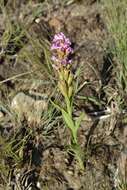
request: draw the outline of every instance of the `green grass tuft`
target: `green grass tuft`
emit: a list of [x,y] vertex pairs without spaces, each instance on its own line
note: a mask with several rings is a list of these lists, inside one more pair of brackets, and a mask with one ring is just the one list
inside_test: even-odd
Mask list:
[[[111,35],[110,44],[110,51],[114,56],[116,61],[116,65],[114,66],[117,79],[118,86],[122,89],[127,91],[127,8],[126,10],[127,1],[125,0],[102,0],[104,6],[106,23],[107,23],[107,27],[110,35]],[[116,66],[117,64],[117,68]]]

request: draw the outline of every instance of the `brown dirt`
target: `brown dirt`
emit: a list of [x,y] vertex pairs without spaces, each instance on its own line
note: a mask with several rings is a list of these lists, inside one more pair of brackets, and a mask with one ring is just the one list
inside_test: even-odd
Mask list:
[[[64,147],[70,142],[70,135],[69,131],[59,124],[59,127],[53,129],[48,137],[41,135],[39,137],[39,147],[29,146],[28,155],[30,151],[32,151],[33,161],[32,167],[37,173],[39,182],[41,186],[40,189],[59,190],[103,190],[101,189],[110,190],[114,189],[117,180],[117,176],[115,177],[118,168],[121,172],[125,179],[126,175],[127,175],[125,169],[127,157],[126,156],[126,130],[122,123],[118,122],[121,119],[113,116],[105,120],[95,119],[90,119],[90,121],[83,121],[79,130],[78,138],[81,146],[84,150],[84,154],[86,155],[84,164],[85,166],[85,171],[80,170],[76,161],[70,154],[68,154]],[[44,37],[50,40],[53,35],[57,32],[62,31],[70,38],[73,43],[74,48],[73,63],[73,71],[75,72],[79,65],[82,66],[82,73],[79,80],[81,84],[85,81],[89,82],[78,94],[76,97],[75,108],[75,114],[81,110],[85,112],[98,111],[108,106],[108,94],[102,89],[106,86],[113,86],[112,71],[112,67],[108,57],[110,56],[105,53],[107,34],[106,28],[102,18],[100,4],[92,0],[90,1],[81,1],[64,7],[59,1],[52,1],[49,5],[49,9],[45,11],[45,15],[39,17],[39,23],[32,23],[29,31],[40,38]],[[13,65],[13,61],[9,63],[2,58],[0,65],[0,81],[19,73],[25,72],[28,68],[22,63]],[[21,83],[14,81],[9,81],[1,86],[0,96],[6,99],[5,92],[12,97],[11,93],[14,93],[24,88],[20,87]],[[95,97],[100,104],[91,101],[81,100],[77,96]],[[32,143],[36,143],[37,139],[35,140],[31,139]],[[22,168],[28,168],[27,164]],[[36,0],[32,2],[36,4]],[[37,160],[41,160],[38,163]]]

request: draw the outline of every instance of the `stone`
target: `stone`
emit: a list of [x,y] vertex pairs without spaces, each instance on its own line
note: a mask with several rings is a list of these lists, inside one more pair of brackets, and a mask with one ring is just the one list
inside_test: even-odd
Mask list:
[[46,110],[47,108],[47,104],[45,100],[33,100],[35,99],[31,97],[27,95],[26,95],[22,92],[18,93],[12,100],[11,107],[20,119],[23,119],[24,117],[25,115],[25,117],[28,121],[29,122],[31,123],[32,122],[40,123],[41,119],[42,112]]

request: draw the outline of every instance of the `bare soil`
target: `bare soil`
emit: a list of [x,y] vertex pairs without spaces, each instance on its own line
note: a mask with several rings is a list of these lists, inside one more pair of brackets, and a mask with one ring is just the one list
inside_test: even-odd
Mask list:
[[[55,124],[54,128],[48,131],[48,135],[43,135],[43,129],[40,130],[39,127],[33,126],[33,135],[32,135],[25,146],[23,160],[19,168],[12,172],[15,177],[19,173],[30,176],[30,181],[34,181],[32,189],[64,190],[111,190],[116,189],[119,177],[118,172],[125,181],[127,177],[127,173],[126,134],[127,136],[126,124],[122,120],[123,116],[114,114],[117,109],[117,105],[112,100],[111,96],[115,97],[117,94],[115,87],[114,76],[112,69],[112,65],[113,61],[111,62],[112,57],[106,50],[108,34],[104,21],[101,6],[101,4],[91,0],[87,1],[76,1],[68,5],[63,3],[65,1],[54,1],[52,0],[45,9],[42,14],[37,17],[31,24],[29,28],[29,33],[35,36],[39,39],[45,38],[51,42],[51,40],[54,34],[61,31],[65,33],[72,41],[74,50],[73,59],[73,72],[75,73],[78,68],[81,67],[81,73],[79,79],[79,85],[86,81],[84,87],[80,90],[75,98],[75,115],[78,115],[80,111],[86,112],[87,116],[82,122],[78,135],[79,142],[84,152],[85,158],[84,164],[85,170],[81,171],[75,159],[71,154],[67,152],[66,146],[70,141],[70,133],[59,120],[59,124]],[[39,93],[43,93],[47,90],[36,86],[32,87],[32,80],[30,79],[26,81],[9,80],[0,85],[0,95],[2,102],[7,103],[9,98],[9,105],[16,93],[22,92],[36,100],[35,96],[30,94],[30,89],[35,90]],[[15,75],[28,71],[28,67],[32,66],[28,63],[20,61],[15,64],[15,56],[20,50],[16,49],[10,59],[9,54],[1,56],[0,61],[0,80],[2,81]],[[1,136],[5,135],[7,139],[15,132],[14,128],[18,131],[17,138],[22,139],[24,135],[28,133],[24,119],[20,126],[14,126],[4,112],[4,122],[1,122]],[[104,118],[95,116],[91,118],[91,113],[104,110],[108,107],[110,107],[112,112],[110,117]],[[21,3],[19,11],[14,11],[13,15],[22,13],[26,3],[25,1]],[[4,29],[2,16],[0,22],[0,32],[2,36]],[[28,8],[27,6],[25,18],[30,14],[29,6]],[[38,1],[33,1],[33,6],[37,6]],[[30,156],[32,156],[32,161],[31,166],[29,163]],[[41,79],[40,75],[36,74],[36,79]],[[51,94],[49,85],[48,94]],[[8,136],[4,133],[6,128]],[[13,43],[9,48],[13,48]],[[84,95],[85,99],[81,99]],[[27,39],[25,43],[27,44]],[[37,188],[37,183],[39,184]]]

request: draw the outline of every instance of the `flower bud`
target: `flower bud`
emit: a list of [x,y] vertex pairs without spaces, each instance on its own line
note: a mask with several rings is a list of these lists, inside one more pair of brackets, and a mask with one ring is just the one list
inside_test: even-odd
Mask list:
[[69,70],[65,69],[64,70],[64,78],[66,82],[68,80]]
[[23,148],[21,146],[21,149],[19,151],[19,156],[22,160],[23,156]]
[[64,75],[63,70],[59,70],[58,72],[59,78],[61,81],[64,80]]
[[68,97],[71,98],[73,91],[73,87],[71,85],[68,90]]
[[59,81],[58,84],[59,89],[62,94],[64,97],[67,96],[67,87],[65,81]]
[[73,80],[73,76],[72,73],[70,73],[68,79],[67,84],[68,82],[68,86],[70,86]]

